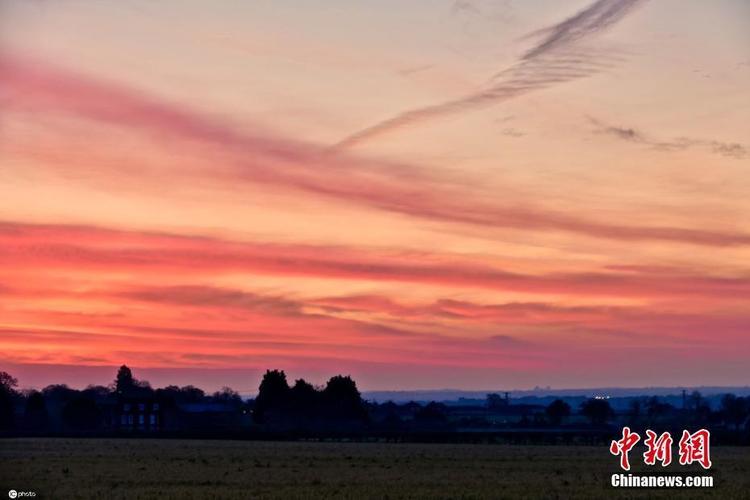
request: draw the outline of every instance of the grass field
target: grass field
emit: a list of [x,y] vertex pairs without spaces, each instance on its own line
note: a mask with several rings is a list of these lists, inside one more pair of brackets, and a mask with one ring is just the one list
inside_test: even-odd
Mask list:
[[[606,447],[361,443],[214,441],[111,439],[41,439],[0,439],[0,498],[6,498],[7,490],[35,491],[38,498],[62,499],[75,498],[117,499],[308,498],[618,498],[750,498],[750,448],[717,448],[712,449],[715,487],[711,489],[687,490],[620,490],[609,487],[610,474],[618,471],[616,458],[609,455]],[[690,467],[670,466],[668,470],[680,473],[700,470]],[[641,465],[634,467],[634,472],[645,468]],[[631,455],[638,464],[641,457]]]

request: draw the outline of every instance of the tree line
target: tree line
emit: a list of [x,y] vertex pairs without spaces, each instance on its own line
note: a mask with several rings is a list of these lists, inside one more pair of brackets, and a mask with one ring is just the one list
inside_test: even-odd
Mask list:
[[269,370],[264,374],[256,398],[244,399],[228,386],[209,394],[192,385],[152,388],[149,382],[137,379],[130,368],[123,365],[119,369],[113,382],[108,385],[90,385],[82,390],[73,389],[64,384],[52,384],[40,390],[18,391],[18,380],[6,372],[0,372],[0,431],[19,430],[36,431],[93,430],[101,427],[105,416],[104,407],[111,407],[121,412],[124,406],[116,403],[125,401],[135,405],[145,401],[158,404],[159,412],[170,414],[173,419],[181,419],[180,409],[188,408],[194,413],[222,412],[249,415],[253,423],[267,427],[301,425],[308,423],[323,426],[327,423],[340,426],[342,422],[366,422],[368,417],[364,402],[354,380],[349,376],[338,375],[330,378],[324,386],[317,387],[300,378],[290,386],[283,370]]
[[[585,434],[592,431],[603,432],[626,424],[635,429],[651,428],[676,431],[681,427],[718,429],[726,442],[750,443],[750,398],[726,394],[714,410],[697,391],[685,398],[681,409],[655,397],[633,398],[627,410],[614,411],[607,399],[588,398],[574,408],[563,399],[556,399],[547,405],[514,404],[496,394],[489,394],[484,404],[471,407],[434,402],[420,403],[369,402],[364,400],[351,376],[335,375],[320,387],[300,378],[290,384],[283,370],[267,370],[261,380],[256,398],[245,399],[227,386],[210,394],[192,385],[152,388],[148,381],[138,380],[128,366],[121,366],[110,385],[91,385],[80,391],[61,384],[52,384],[41,390],[18,390],[18,381],[7,372],[0,372],[0,432],[58,433],[118,429],[122,411],[148,403],[150,412],[158,413],[160,429],[224,430],[262,432],[289,430],[323,433],[329,432],[372,433],[417,433],[422,432],[459,433],[463,431],[518,432],[529,429],[551,433],[562,431]],[[135,421],[131,427],[137,430],[139,422]]]

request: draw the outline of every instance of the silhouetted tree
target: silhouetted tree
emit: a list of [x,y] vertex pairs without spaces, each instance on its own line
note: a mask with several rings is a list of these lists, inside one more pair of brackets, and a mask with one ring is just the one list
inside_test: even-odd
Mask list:
[[66,384],[52,384],[41,390],[48,405],[52,403],[57,405],[66,403],[77,395],[77,391],[68,387]]
[[112,396],[113,394],[110,387],[99,385],[88,385],[81,393],[82,396],[92,399],[96,401],[102,401],[106,400]]
[[227,404],[236,407],[242,406],[242,399],[239,393],[224,385],[220,391],[217,391],[212,394],[211,398],[214,402]]
[[0,390],[4,390],[10,392],[14,391],[18,384],[18,380],[12,376],[8,373],[0,370]]
[[640,418],[642,410],[642,405],[640,399],[636,398],[631,401],[629,405],[629,416],[631,417],[632,421],[636,421]]
[[316,390],[314,386],[303,379],[297,379],[290,391],[290,395],[292,410],[297,416],[309,418],[315,415],[320,410],[321,394]]
[[403,420],[396,414],[390,413],[386,415],[386,416],[381,423],[382,429],[390,431],[394,431],[402,429],[403,425]]
[[661,407],[658,396],[651,396],[646,402],[646,412],[649,418],[653,420],[657,416],[661,413]]
[[63,424],[67,427],[76,430],[93,430],[97,428],[101,421],[101,413],[95,402],[91,398],[77,397],[67,403],[64,407],[62,413]]
[[706,425],[710,419],[712,413],[709,404],[699,391],[694,391],[686,398],[686,406],[690,414],[690,418],[693,423],[697,425]]
[[178,401],[185,403],[199,403],[203,401],[205,397],[205,393],[203,390],[192,385],[186,385],[178,389]]
[[554,425],[559,425],[562,423],[563,419],[569,416],[571,412],[571,408],[567,403],[560,399],[556,399],[551,403],[546,408],[545,412],[550,422]]
[[392,401],[388,401],[380,405],[374,404],[377,408],[381,415],[385,415],[381,422],[382,427],[387,430],[393,431],[401,428],[403,423],[398,413],[399,411],[399,406]]
[[404,413],[409,414],[413,416],[417,412],[422,409],[422,405],[417,402],[413,401],[409,401],[409,402],[404,404],[400,406]]
[[149,382],[145,380],[135,380],[135,385],[137,389],[146,390],[146,392],[152,392],[153,390]]
[[583,402],[580,407],[581,413],[591,421],[592,425],[601,425],[605,423],[615,415],[608,401],[601,399],[592,398]]
[[687,397],[687,405],[688,409],[695,411],[700,408],[704,401],[703,397],[699,391],[694,391]]
[[747,401],[743,398],[739,398],[732,394],[725,394],[721,400],[721,412],[726,422],[732,425],[737,429],[747,416],[748,412]]
[[329,379],[323,392],[323,400],[329,415],[335,418],[354,419],[366,419],[366,414],[360,392],[359,392],[353,379],[349,376],[344,376],[338,375]]
[[397,414],[399,407],[398,405],[391,400],[388,401],[379,405],[380,409],[384,411],[387,414]]
[[14,425],[14,399],[16,395],[15,388],[18,382],[16,379],[6,372],[2,371],[0,374],[0,430],[6,430],[11,429]]
[[24,415],[24,423],[27,428],[37,431],[42,430],[47,428],[49,421],[49,416],[43,394],[38,391],[33,391],[28,394]]
[[447,421],[446,412],[446,407],[442,403],[430,402],[415,413],[414,418],[415,422],[422,424],[432,424],[443,423]]
[[259,392],[255,402],[253,413],[253,417],[256,422],[263,423],[265,420],[265,414],[269,409],[282,410],[288,408],[290,389],[284,371],[278,370],[267,370],[263,378],[259,387]]
[[125,365],[122,365],[119,369],[116,376],[115,385],[116,392],[121,395],[130,392],[137,386],[135,378],[133,376],[131,369]]
[[665,402],[661,402],[658,397],[654,396],[647,400],[646,405],[646,412],[650,422],[653,423],[673,411],[674,407],[670,404]]

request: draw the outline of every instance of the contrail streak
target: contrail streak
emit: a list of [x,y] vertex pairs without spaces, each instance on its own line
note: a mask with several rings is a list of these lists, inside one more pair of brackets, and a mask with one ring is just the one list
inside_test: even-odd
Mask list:
[[498,73],[491,79],[488,87],[478,92],[453,100],[406,111],[354,133],[332,146],[331,151],[342,151],[400,128],[444,115],[481,107],[510,99],[528,92],[591,75],[612,66],[617,57],[610,54],[601,54],[593,50],[575,50],[575,44],[608,28],[622,19],[638,4],[645,0],[598,0],[588,7],[556,25],[534,32],[530,36],[543,36],[542,40],[528,51],[511,67]]

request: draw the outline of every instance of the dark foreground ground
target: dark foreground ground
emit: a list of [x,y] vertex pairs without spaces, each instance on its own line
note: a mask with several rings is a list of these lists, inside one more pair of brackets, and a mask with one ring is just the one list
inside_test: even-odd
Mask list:
[[[609,487],[610,474],[618,471],[616,458],[610,455],[606,447],[572,446],[536,446],[432,444],[154,440],[122,439],[39,439],[0,439],[0,498],[7,498],[7,490],[34,491],[37,498],[61,499],[76,498],[118,499],[351,498],[642,498],[750,498],[750,448],[713,448],[715,488],[711,489],[687,490],[620,490]],[[703,473],[692,467],[671,466],[667,470],[676,473]],[[641,457],[631,455],[637,463]]]

